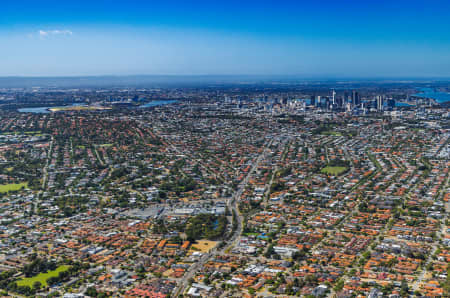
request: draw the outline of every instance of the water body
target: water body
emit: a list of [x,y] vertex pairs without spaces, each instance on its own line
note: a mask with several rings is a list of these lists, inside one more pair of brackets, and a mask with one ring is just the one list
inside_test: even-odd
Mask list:
[[[18,109],[19,112],[26,113],[42,113],[46,114],[52,112],[48,109],[53,108],[60,108],[72,106],[80,106],[80,104],[71,104],[73,105],[63,106],[54,106],[40,107],[26,108],[22,108]],[[177,100],[157,100],[139,106],[139,108],[148,108],[152,107],[165,105],[178,102]]]
[[395,106],[398,107],[411,107],[416,105],[400,102],[395,102]]
[[48,109],[51,107],[36,107],[34,108],[22,108],[18,109],[18,112],[27,113],[50,113],[50,111]]
[[176,103],[179,101],[177,100],[155,100],[157,101],[152,101],[150,102],[139,106],[139,108],[148,108],[152,107],[165,105],[169,104]]
[[44,114],[52,112],[48,109],[53,108],[60,108],[74,106],[80,106],[80,104],[76,103],[75,104],[64,106],[54,106],[40,107],[26,108],[22,108],[18,109],[18,112],[27,113],[44,113]]
[[450,93],[444,92],[438,92],[431,88],[424,88],[419,90],[422,92],[412,95],[415,96],[425,98],[430,98],[434,99],[437,103],[442,103],[449,102],[450,100]]

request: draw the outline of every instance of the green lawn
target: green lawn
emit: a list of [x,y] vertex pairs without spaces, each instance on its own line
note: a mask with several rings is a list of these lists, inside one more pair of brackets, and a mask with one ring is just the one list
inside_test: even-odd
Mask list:
[[347,167],[337,166],[327,166],[321,170],[322,173],[330,175],[339,175],[347,170]]
[[48,271],[47,273],[41,273],[33,277],[28,278],[24,278],[18,281],[17,280],[17,285],[20,286],[26,286],[33,287],[33,284],[37,281],[41,282],[42,286],[46,287],[47,286],[47,282],[46,281],[51,277],[56,277],[58,276],[60,272],[66,271],[71,267],[68,265],[62,265],[52,271]]
[[101,147],[109,147],[113,146],[113,144],[109,144],[108,143],[99,145]]
[[25,131],[23,132],[16,131],[12,132],[4,132],[0,134],[7,135],[19,135],[19,134],[34,135],[41,136],[42,134],[42,132],[40,131]]
[[25,183],[19,183],[15,184],[15,183],[10,184],[6,184],[0,185],[0,193],[5,193],[9,191],[11,191],[20,190],[23,186],[25,189],[28,185],[27,182],[23,182]]
[[324,135],[328,135],[337,136],[341,136],[343,135],[339,132],[335,131],[328,130],[330,131],[325,131],[320,134]]
[[42,136],[42,132],[40,131],[27,131],[23,133],[25,134],[38,136]]

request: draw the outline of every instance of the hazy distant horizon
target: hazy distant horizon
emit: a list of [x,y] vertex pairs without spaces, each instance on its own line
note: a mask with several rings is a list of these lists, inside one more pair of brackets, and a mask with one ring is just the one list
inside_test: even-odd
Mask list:
[[450,82],[450,78],[438,78],[388,77],[322,77],[312,77],[288,75],[100,75],[97,76],[0,76],[0,88],[30,88],[35,87],[50,88],[78,88],[87,87],[100,88],[104,87],[131,88],[177,87],[200,87],[210,85],[258,85],[271,84],[283,86],[284,85],[319,84],[347,84],[351,83],[358,84],[366,83],[370,84],[395,83],[401,84],[414,83],[420,83],[424,84],[431,83]]
[[263,77],[264,78],[290,78],[306,80],[385,80],[383,79],[392,80],[401,80],[405,79],[410,80],[450,79],[450,75],[434,76],[400,76],[402,75],[395,76],[383,75],[361,76],[331,75],[321,75],[319,74],[315,75],[293,74],[217,74],[121,74],[110,74],[74,75],[67,74],[65,75],[0,75],[0,79],[9,78],[25,79],[32,78],[97,78],[102,77],[106,78],[111,77],[111,78],[120,77],[165,77],[169,78],[178,77],[182,78],[199,77],[207,77],[242,78],[250,77],[257,78]]

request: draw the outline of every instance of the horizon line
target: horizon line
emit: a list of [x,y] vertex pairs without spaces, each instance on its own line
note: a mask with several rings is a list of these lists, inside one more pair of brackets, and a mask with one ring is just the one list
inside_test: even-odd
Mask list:
[[96,74],[92,75],[0,75],[0,79],[48,79],[71,78],[99,78],[106,77],[117,78],[124,77],[122,78],[139,77],[184,77],[188,78],[203,77],[225,77],[229,78],[238,77],[252,77],[256,78],[260,77],[269,78],[279,78],[279,77],[300,79],[307,80],[315,80],[320,79],[327,80],[331,79],[336,80],[348,80],[352,79],[361,80],[369,79],[383,80],[381,79],[390,80],[424,80],[439,79],[450,80],[450,75],[446,76],[441,76],[437,75],[433,76],[390,76],[386,75],[362,76],[318,75],[290,74]]

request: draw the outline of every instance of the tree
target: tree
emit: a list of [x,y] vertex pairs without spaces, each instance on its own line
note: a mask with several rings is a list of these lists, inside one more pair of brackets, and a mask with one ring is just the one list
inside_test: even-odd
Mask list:
[[406,281],[404,280],[402,280],[401,285],[401,289],[400,293],[402,297],[408,296],[407,295],[409,292],[409,287]]
[[314,275],[311,274],[306,276],[305,280],[308,284],[313,285],[317,284],[318,280],[318,277],[315,275]]
[[97,297],[98,292],[97,291],[94,287],[91,287],[87,288],[87,289],[85,293],[88,296],[93,297]]
[[340,279],[336,284],[334,288],[335,291],[338,292],[342,290],[344,286],[344,280]]
[[33,284],[33,289],[37,291],[38,290],[42,287],[42,285],[40,281],[35,281]]
[[264,255],[266,258],[270,258],[270,257],[274,252],[274,248],[272,247],[274,247],[271,243],[267,249],[267,250]]

